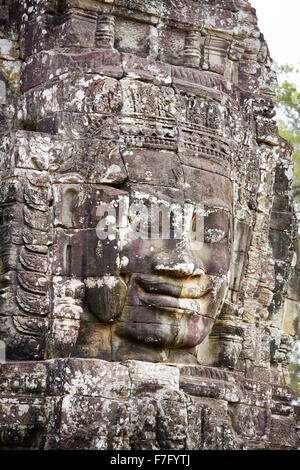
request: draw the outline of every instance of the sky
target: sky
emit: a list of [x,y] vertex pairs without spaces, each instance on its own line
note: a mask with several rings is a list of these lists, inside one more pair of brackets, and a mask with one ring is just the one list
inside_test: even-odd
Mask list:
[[[273,60],[280,64],[288,64],[300,67],[300,0],[250,0],[250,2],[256,10],[258,19],[259,28],[266,38],[269,48]],[[297,74],[293,76],[291,81],[294,81],[300,89],[300,73]]]

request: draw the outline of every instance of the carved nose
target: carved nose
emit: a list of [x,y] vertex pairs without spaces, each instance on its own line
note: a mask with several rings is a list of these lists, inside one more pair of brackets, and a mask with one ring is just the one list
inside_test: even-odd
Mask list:
[[204,274],[205,272],[204,266],[200,260],[196,259],[191,250],[186,247],[178,246],[175,250],[169,251],[165,251],[161,252],[154,257],[154,270],[157,272],[164,273],[179,277],[189,276],[193,275],[194,276]]

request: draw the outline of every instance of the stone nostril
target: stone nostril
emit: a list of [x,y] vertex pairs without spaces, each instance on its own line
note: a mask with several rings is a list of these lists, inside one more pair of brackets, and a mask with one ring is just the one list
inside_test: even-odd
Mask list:
[[189,260],[185,261],[182,257],[178,257],[175,251],[165,252],[161,252],[154,257],[153,267],[156,272],[168,273],[174,276],[182,276],[191,275],[194,270],[194,264],[189,262]]
[[206,270],[204,265],[201,259],[197,258],[194,256],[193,255],[194,265],[194,270],[192,274],[194,276],[206,274]]
[[167,274],[178,277],[192,276],[194,266],[189,264],[188,264],[181,263],[173,266],[167,266],[159,265],[155,267],[155,271],[162,273]]
[[192,274],[194,276],[204,275],[205,273],[204,266],[203,268],[201,267],[197,267],[199,266],[195,267],[195,268]]
[[199,262],[195,258],[192,253],[187,250],[182,249],[178,250],[167,252],[161,252],[154,257],[153,262],[153,267],[154,271],[163,273],[167,273],[176,277],[193,276],[200,275],[205,273],[204,266]]

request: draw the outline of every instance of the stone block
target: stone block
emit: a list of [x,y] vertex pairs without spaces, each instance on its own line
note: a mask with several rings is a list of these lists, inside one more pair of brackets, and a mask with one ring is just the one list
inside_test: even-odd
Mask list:
[[49,372],[47,389],[47,393],[54,396],[75,395],[79,397],[92,397],[106,399],[115,399],[119,398],[121,400],[130,397],[131,385],[131,379],[127,365],[111,363],[97,359],[89,359],[71,358],[69,359],[62,359],[49,361]]

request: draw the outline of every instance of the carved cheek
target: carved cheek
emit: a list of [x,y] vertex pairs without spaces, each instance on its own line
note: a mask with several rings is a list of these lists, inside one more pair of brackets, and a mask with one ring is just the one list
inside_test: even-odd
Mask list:
[[228,245],[227,241],[205,246],[205,263],[206,272],[211,275],[225,275],[228,271],[230,264],[230,248]]
[[122,312],[127,292],[127,287],[123,279],[118,276],[105,276],[95,279],[93,278],[85,280],[86,290],[86,301],[90,310],[101,323],[110,323],[118,319]]
[[205,315],[211,318],[215,319],[218,313],[219,308],[223,301],[228,287],[227,277],[225,276],[211,276],[212,281],[213,283],[213,287],[210,293],[206,297],[204,301],[205,303]]

